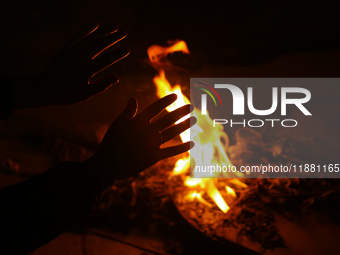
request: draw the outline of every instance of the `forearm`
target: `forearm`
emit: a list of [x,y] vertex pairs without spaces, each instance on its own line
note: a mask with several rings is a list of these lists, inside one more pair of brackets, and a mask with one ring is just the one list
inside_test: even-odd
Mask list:
[[27,181],[4,189],[0,191],[0,201],[1,205],[0,216],[0,230],[2,238],[0,242],[0,253],[9,254],[25,254],[48,242],[66,230],[70,226],[78,222],[85,216],[89,214],[99,192],[96,180],[92,170],[82,163],[65,162]]

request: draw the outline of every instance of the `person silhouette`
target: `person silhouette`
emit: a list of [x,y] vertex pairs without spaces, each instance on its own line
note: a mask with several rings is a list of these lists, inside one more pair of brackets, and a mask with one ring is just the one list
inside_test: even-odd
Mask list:
[[[97,152],[85,162],[64,162],[53,167],[45,172],[19,184],[13,185],[0,190],[0,234],[0,254],[27,254],[64,232],[71,226],[90,213],[91,209],[102,193],[108,190],[116,181],[138,174],[158,161],[185,152],[194,146],[193,141],[166,148],[160,148],[161,145],[175,137],[195,123],[195,117],[190,118],[174,126],[173,123],[190,113],[194,108],[190,105],[186,105],[166,114],[160,118],[155,119],[166,107],[174,102],[177,97],[174,93],[155,102],[137,115],[138,104],[136,99],[130,98],[125,109],[111,125],[105,135]],[[105,50],[115,44],[126,36],[126,32],[118,30],[117,26],[105,26],[100,28],[97,22],[85,27],[73,37],[52,61],[40,76],[12,80],[3,75],[0,76],[0,118],[4,120],[10,117],[13,112],[26,109],[54,105],[66,105],[80,102],[104,90],[119,81],[113,74],[99,79],[92,78],[97,74],[109,66],[126,57],[130,52],[129,48],[121,48],[107,54],[103,54]]]

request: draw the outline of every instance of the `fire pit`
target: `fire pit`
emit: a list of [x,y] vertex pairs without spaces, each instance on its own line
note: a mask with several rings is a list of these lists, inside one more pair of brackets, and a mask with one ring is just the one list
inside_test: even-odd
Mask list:
[[[331,200],[330,195],[339,190],[339,184],[320,180],[280,179],[218,179],[196,178],[192,179],[188,176],[189,168],[189,154],[177,161],[173,172],[170,176],[172,198],[180,213],[188,222],[208,236],[218,241],[229,240],[256,251],[268,254],[298,254],[305,250],[295,244],[297,239],[303,244],[302,239],[311,237],[284,233],[288,226],[293,230],[303,228],[303,224],[309,224],[302,218],[306,217],[310,220],[319,216],[311,215],[311,207],[318,207],[322,200]],[[241,128],[236,131],[235,136],[236,144],[229,146],[229,137],[223,132],[223,128],[211,130],[203,134],[201,128],[212,121],[207,114],[206,119],[195,110],[193,115],[198,118],[197,127],[192,128],[192,137],[196,144],[196,149],[201,150],[199,159],[195,158],[195,162],[217,162],[221,165],[227,166],[247,164],[259,165],[263,163],[275,165],[296,163],[303,164],[308,162],[290,155],[296,150],[294,142],[282,139],[270,144],[264,142],[261,134],[249,128]],[[171,52],[180,51],[188,55],[189,51],[184,41],[178,41],[167,47],[151,46],[148,50],[149,59],[160,74],[153,79],[157,87],[157,96],[162,97],[170,93],[177,93],[179,100],[166,110],[171,111],[189,102],[178,85],[173,88],[166,79],[164,69],[161,61]],[[329,234],[337,236],[333,239],[335,243],[340,233],[331,223],[327,221],[323,223],[330,226]],[[183,133],[180,138],[185,142],[190,139],[188,133]],[[232,164],[227,155],[227,151],[231,159]],[[317,226],[312,233],[317,232]]]

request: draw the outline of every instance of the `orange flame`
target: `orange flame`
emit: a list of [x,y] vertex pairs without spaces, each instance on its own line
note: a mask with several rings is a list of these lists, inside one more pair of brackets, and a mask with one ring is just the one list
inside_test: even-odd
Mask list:
[[[195,164],[201,166],[215,164],[217,163],[222,166],[226,166],[231,165],[226,152],[229,142],[228,137],[223,131],[223,127],[218,124],[218,128],[212,129],[212,119],[208,115],[200,115],[198,110],[194,109],[193,114],[197,119],[197,125],[191,128],[192,136],[196,146],[192,149],[197,151],[196,155],[202,155],[202,158],[194,158]],[[169,53],[180,51],[186,54],[190,54],[185,42],[179,40],[167,47],[163,47],[155,45],[151,46],[148,50],[149,59],[159,73],[153,80],[157,88],[157,96],[161,98],[174,92],[179,98],[171,105],[167,107],[167,111],[172,111],[191,102],[182,93],[180,85],[172,87],[166,78],[164,69],[162,67],[162,61],[166,58]],[[206,177],[193,172],[195,178],[186,177],[184,184],[189,187],[198,188],[190,193],[184,198],[189,201],[197,200],[209,207],[213,206],[208,202],[202,198],[202,194],[206,193],[225,214],[230,208],[215,185],[216,179],[208,178],[201,178]],[[190,167],[190,158],[187,154],[176,162],[172,176],[188,172]],[[180,136],[183,142],[190,141],[190,129],[180,134]],[[236,194],[234,190],[228,186],[226,186],[227,195],[231,198],[236,198]],[[177,121],[176,124],[190,117],[190,114]],[[200,192],[196,191],[199,189],[203,190]],[[243,183],[239,182],[241,187]],[[206,130],[210,128],[212,130]],[[205,131],[203,134],[203,128]]]
[[165,59],[169,53],[178,52],[178,51],[182,52],[186,54],[189,54],[189,51],[187,46],[185,42],[183,41],[178,40],[174,42],[169,46],[165,47],[162,47],[157,45],[153,45],[148,48],[147,53],[151,62],[154,63],[160,63],[162,59]]

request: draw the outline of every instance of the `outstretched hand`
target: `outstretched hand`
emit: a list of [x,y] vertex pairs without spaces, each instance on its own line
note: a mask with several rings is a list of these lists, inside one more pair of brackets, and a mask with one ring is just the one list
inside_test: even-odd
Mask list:
[[100,146],[99,152],[86,162],[95,170],[99,176],[102,190],[108,189],[114,182],[114,180],[118,180],[132,176],[139,173],[160,160],[171,157],[189,150],[194,146],[193,141],[170,147],[160,148],[160,145],[172,139],[196,123],[195,117],[192,117],[176,125],[171,125],[194,110],[191,105],[186,105],[173,111],[154,121],[152,120],[169,105],[173,103],[177,98],[176,94],[171,94],[157,101],[142,112],[136,116],[137,108],[137,101],[131,97],[126,108],[112,124],[105,135]]
[[87,26],[77,33],[55,57],[51,62],[43,73],[37,77],[32,78],[28,80],[19,80],[19,87],[14,86],[14,106],[15,110],[52,105],[63,105],[76,103],[84,100],[106,89],[113,84],[117,83],[118,80],[113,74],[99,79],[92,78],[98,73],[118,61],[127,56],[130,52],[129,48],[121,48],[106,54],[101,53],[126,37],[126,32],[118,30],[118,26],[105,26],[98,29],[98,22]]

